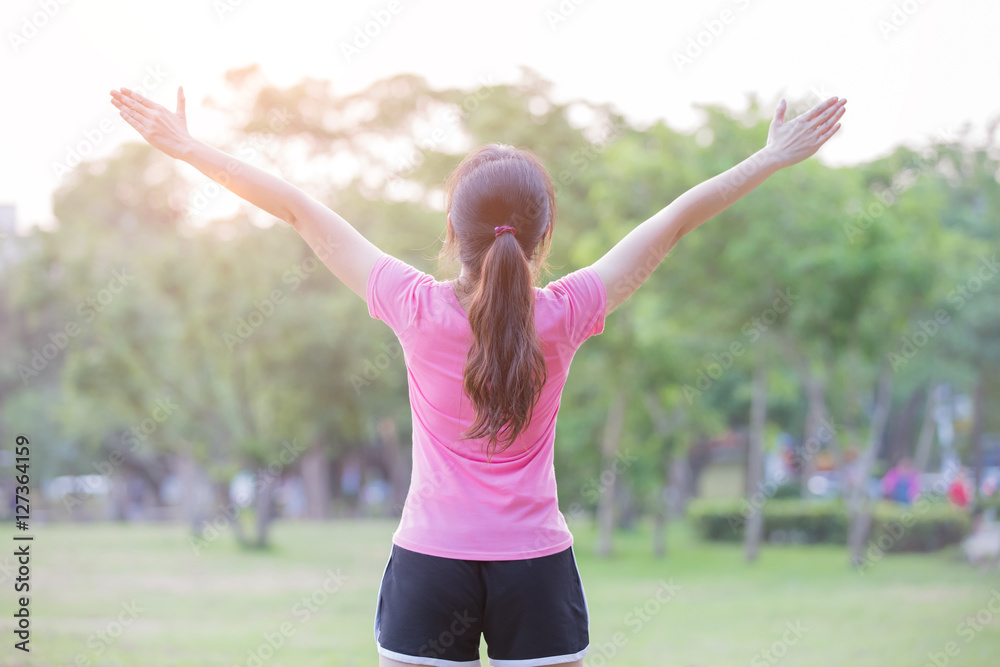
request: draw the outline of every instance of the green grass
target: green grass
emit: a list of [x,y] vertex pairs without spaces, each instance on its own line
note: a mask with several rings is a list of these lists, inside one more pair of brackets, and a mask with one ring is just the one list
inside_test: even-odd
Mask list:
[[[265,634],[280,633],[283,622],[289,637],[262,665],[269,667],[377,665],[372,629],[375,600],[395,521],[317,523],[278,523],[273,530],[274,549],[266,552],[241,552],[228,532],[195,556],[183,526],[90,524],[45,525],[36,530],[31,563],[32,654],[28,661],[12,648],[15,599],[11,577],[3,582],[0,665],[143,665],[247,665],[250,650],[266,645]],[[699,543],[684,525],[672,526],[668,557],[659,561],[650,556],[648,528],[616,535],[616,556],[604,561],[593,556],[594,533],[590,526],[575,526],[577,555],[591,614],[591,649],[587,666],[707,666],[912,667],[933,664],[927,654],[940,652],[949,665],[992,667],[1000,663],[1000,573],[979,571],[959,562],[955,550],[939,554],[888,557],[860,575],[847,566],[843,547],[766,547],[756,565],[743,564],[739,546]],[[297,602],[321,589],[328,570],[347,578],[306,617],[292,611]],[[119,634],[116,619],[132,601],[142,610]],[[680,587],[673,598],[662,604],[654,598],[662,580]],[[789,622],[805,630],[793,645],[780,645]],[[960,627],[966,617],[978,615],[980,624]],[[950,641],[959,652],[955,658],[943,653]],[[98,631],[119,635],[105,644]],[[782,656],[763,654],[776,643]],[[636,613],[645,605],[649,613],[645,621]],[[0,556],[0,564],[13,565],[13,558]]]

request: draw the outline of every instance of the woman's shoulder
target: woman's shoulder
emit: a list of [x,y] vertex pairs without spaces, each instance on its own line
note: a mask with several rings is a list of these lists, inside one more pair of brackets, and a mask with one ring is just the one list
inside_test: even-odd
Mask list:
[[585,266],[574,270],[549,282],[542,288],[535,288],[544,296],[554,296],[558,298],[563,298],[569,295],[582,293],[587,294],[604,294],[604,285],[596,271],[590,266]]

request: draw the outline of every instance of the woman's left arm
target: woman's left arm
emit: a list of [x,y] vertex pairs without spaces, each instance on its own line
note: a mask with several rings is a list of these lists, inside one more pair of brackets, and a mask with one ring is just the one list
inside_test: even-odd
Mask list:
[[368,275],[382,251],[367,239],[343,218],[298,188],[279,178],[191,137],[186,126],[185,100],[182,88],[178,88],[177,111],[173,112],[133,91],[122,87],[120,92],[111,90],[112,102],[120,111],[122,116],[151,145],[171,157],[185,161],[219,184],[245,200],[293,226],[334,274],[365,301]]

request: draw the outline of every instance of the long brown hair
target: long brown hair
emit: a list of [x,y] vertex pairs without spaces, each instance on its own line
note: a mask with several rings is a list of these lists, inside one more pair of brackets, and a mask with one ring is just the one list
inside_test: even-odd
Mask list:
[[[547,376],[541,344],[534,323],[534,285],[544,267],[550,245],[556,214],[556,202],[552,180],[538,159],[528,151],[504,144],[492,143],[481,146],[464,158],[448,178],[445,191],[446,210],[451,220],[441,257],[458,256],[472,283],[468,316],[474,339],[465,362],[463,388],[476,409],[476,417],[463,439],[486,438],[488,456],[506,450],[527,427]],[[512,226],[516,232],[495,234],[496,226]]]

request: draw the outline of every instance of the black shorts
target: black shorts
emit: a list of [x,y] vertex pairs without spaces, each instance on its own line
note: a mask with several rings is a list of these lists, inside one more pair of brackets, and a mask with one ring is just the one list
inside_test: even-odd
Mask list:
[[401,662],[442,667],[479,665],[480,634],[485,637],[490,664],[496,667],[530,667],[568,662],[583,658],[589,648],[589,614],[584,591],[572,546],[557,554],[524,560],[488,561],[450,559],[413,552],[393,544],[377,597],[374,633],[379,654]]

